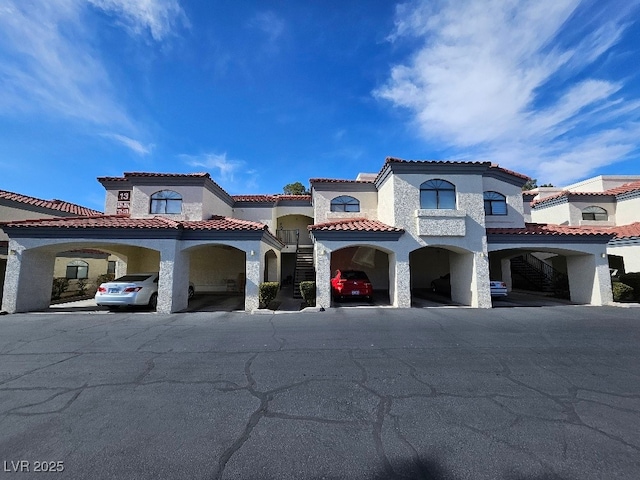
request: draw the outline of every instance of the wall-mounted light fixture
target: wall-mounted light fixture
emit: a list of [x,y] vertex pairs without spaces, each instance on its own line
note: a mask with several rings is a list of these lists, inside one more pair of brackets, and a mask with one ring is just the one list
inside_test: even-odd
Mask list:
[[253,250],[250,251],[250,256],[254,256],[255,255],[255,251]]
[[607,254],[606,253],[602,253],[601,256],[602,258],[606,258],[607,256]]

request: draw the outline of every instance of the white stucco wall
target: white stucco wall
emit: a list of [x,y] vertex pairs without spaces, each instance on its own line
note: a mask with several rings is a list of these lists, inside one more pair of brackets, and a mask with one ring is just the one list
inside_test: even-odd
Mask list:
[[[571,220],[571,209],[569,202],[552,205],[544,205],[536,206],[531,209],[531,221],[534,223],[539,223],[562,224],[568,225]],[[573,221],[578,221],[575,217],[575,211]]]
[[618,199],[616,206],[616,211],[615,220],[617,225],[625,225],[640,221],[640,192],[635,196],[624,199]]
[[274,234],[276,227],[274,213],[275,215],[275,209],[270,207],[244,207],[242,208],[234,208],[232,214],[234,218],[257,222],[267,225],[270,231]]
[[640,180],[640,175],[602,175],[600,176],[592,177],[570,185],[567,185],[564,189],[572,191],[589,192],[602,192],[606,190],[620,186],[624,184]]
[[615,255],[623,257],[625,273],[640,272],[640,240],[636,240],[633,245],[630,241],[628,245],[614,246],[607,246],[607,253],[611,255]]
[[507,208],[507,215],[485,215],[485,223],[488,228],[520,228],[524,227],[524,206],[521,188],[491,177],[483,177],[483,191],[494,191],[506,196]]
[[394,193],[394,186],[393,175],[385,179],[383,183],[379,186],[378,195],[378,220],[388,225],[395,225],[395,213],[394,206],[395,202]]
[[[19,208],[15,208],[5,205],[0,205],[0,221],[5,222],[46,218],[50,218],[60,216],[59,214],[50,214],[35,212]],[[9,238],[0,227],[0,241],[8,241]]]
[[[378,202],[378,197],[377,192],[344,191],[339,189],[338,183],[335,190],[314,190],[313,194],[314,222],[319,223],[344,218],[359,218],[378,219],[378,214],[377,210]],[[344,195],[354,197],[360,202],[360,212],[330,212],[330,206],[331,200],[339,196]]]

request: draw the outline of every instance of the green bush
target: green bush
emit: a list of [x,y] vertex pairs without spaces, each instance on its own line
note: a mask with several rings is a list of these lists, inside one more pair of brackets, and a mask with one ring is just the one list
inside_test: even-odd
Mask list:
[[315,281],[304,281],[300,283],[300,291],[303,298],[306,306],[315,306],[316,302],[316,285]]
[[82,278],[77,280],[77,294],[81,296],[85,296],[87,289],[88,279],[86,278]]
[[51,295],[52,300],[56,300],[60,299],[63,293],[66,292],[69,287],[69,280],[64,277],[58,277],[53,279],[52,290],[52,297]]
[[268,308],[271,302],[275,300],[279,289],[279,282],[264,282],[259,285],[259,298],[260,308]]
[[103,283],[109,282],[114,280],[115,276],[113,273],[104,273],[106,274],[99,275],[96,280],[96,282],[97,286],[98,286]]
[[619,276],[620,283],[627,285],[633,289],[633,299],[640,300],[640,272],[636,272],[634,273],[627,273]]
[[618,302],[628,300],[632,300],[634,296],[634,288],[621,282],[612,282],[613,296],[614,301]]

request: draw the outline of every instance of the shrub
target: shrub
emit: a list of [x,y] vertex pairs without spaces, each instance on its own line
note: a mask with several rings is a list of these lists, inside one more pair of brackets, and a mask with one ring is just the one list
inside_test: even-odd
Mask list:
[[86,294],[88,279],[86,278],[82,278],[77,280],[77,294],[81,296],[85,295]]
[[114,274],[110,273],[104,273],[106,274],[99,275],[96,280],[96,282],[97,286],[98,286],[103,283],[109,282],[114,280],[115,276]]
[[633,299],[640,300],[640,272],[633,273],[627,273],[619,276],[619,281],[623,284],[627,285],[633,289]]
[[618,302],[628,300],[632,300],[634,296],[634,289],[630,286],[620,282],[612,282],[613,296],[614,301]]
[[69,280],[64,277],[58,277],[53,279],[52,290],[52,300],[56,300],[60,299],[63,293],[66,292],[69,287]]
[[305,302],[305,306],[315,306],[316,302],[316,285],[315,281],[304,281],[300,283],[300,291],[303,298]]
[[279,282],[264,282],[259,285],[259,298],[260,308],[268,308],[271,302],[275,300],[279,289]]

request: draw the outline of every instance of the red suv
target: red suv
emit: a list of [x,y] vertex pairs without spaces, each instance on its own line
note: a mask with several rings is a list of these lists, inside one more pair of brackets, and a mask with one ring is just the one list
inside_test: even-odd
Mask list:
[[373,299],[373,290],[371,282],[364,271],[350,270],[337,270],[334,277],[331,280],[332,294],[334,299],[337,300],[347,297],[364,297],[371,302]]

